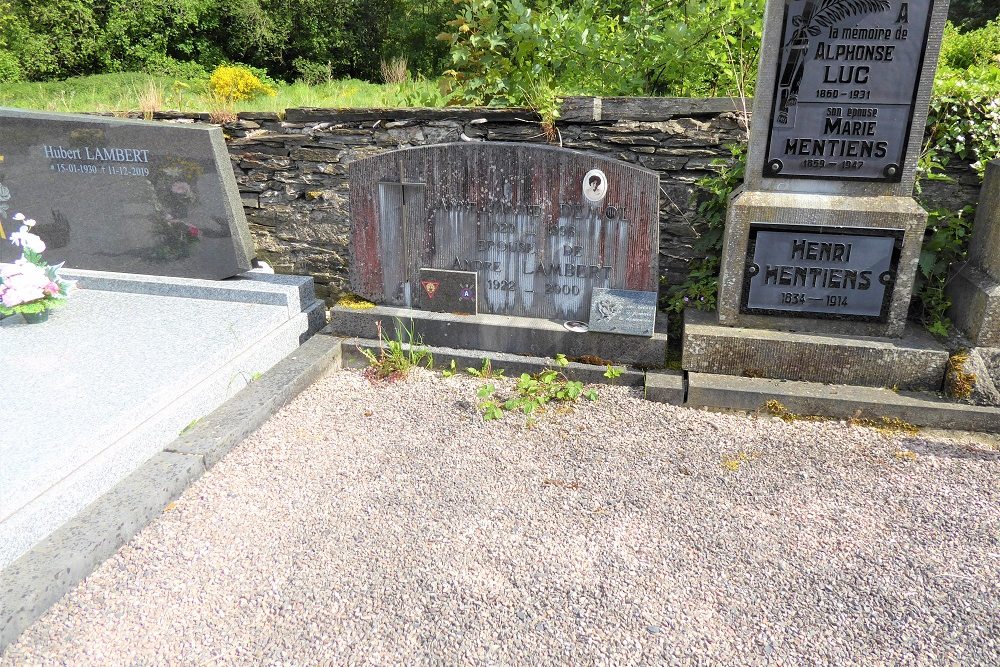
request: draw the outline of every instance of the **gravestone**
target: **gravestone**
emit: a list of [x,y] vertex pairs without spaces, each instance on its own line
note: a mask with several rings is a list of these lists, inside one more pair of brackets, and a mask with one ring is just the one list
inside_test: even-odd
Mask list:
[[903,336],[927,215],[911,196],[948,2],[929,0],[772,0],[768,1],[744,188],[731,202],[726,226],[718,305],[720,325],[892,337]]
[[[17,228],[11,216],[18,211],[38,221],[33,230],[46,244],[45,258],[51,263],[65,262],[71,268],[211,279],[229,278],[250,268],[253,247],[221,129],[78,115],[43,113],[0,108],[0,236],[7,237]],[[0,262],[16,260],[17,248],[0,240]]]
[[938,0],[768,0],[744,184],[730,200],[725,228],[716,317],[686,313],[682,367],[689,372],[832,383],[923,389],[940,387],[948,352],[906,321],[928,215],[911,196],[948,4]]
[[659,177],[653,172],[624,162],[555,147],[496,142],[464,142],[388,151],[350,164],[351,254],[352,291],[378,305],[375,309],[357,312],[335,307],[331,323],[340,334],[370,336],[376,320],[408,320],[428,344],[527,355],[587,355],[653,366],[663,365],[667,337],[657,330],[659,211]]
[[353,163],[350,169],[352,225],[352,288],[360,295],[379,304],[416,307],[420,272],[428,268],[478,273],[478,310],[483,313],[565,320],[588,321],[594,287],[657,292],[658,208],[658,175],[630,164],[559,148],[501,143],[458,143],[391,151]]
[[1000,347],[1000,159],[988,163],[980,195],[969,248],[968,260],[965,264],[957,268],[947,287],[947,294],[953,301],[948,313],[958,328],[965,333],[975,346]]

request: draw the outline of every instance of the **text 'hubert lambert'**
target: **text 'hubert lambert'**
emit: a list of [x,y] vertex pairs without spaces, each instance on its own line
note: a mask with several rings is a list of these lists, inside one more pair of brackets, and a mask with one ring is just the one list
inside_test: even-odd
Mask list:
[[85,160],[98,161],[128,162],[149,163],[149,151],[145,149],[88,147],[72,148],[68,149],[62,146],[43,145],[45,157],[51,159]]

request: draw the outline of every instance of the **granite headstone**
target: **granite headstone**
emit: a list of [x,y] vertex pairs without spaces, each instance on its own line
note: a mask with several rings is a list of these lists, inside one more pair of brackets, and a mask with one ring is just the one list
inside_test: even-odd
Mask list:
[[656,292],[658,285],[658,174],[623,162],[554,147],[491,142],[448,144],[390,151],[350,164],[351,243],[352,289],[366,298],[383,305],[418,307],[421,271],[428,268],[478,273],[478,312],[552,319],[588,321],[594,287]]
[[[64,262],[71,268],[211,279],[227,278],[249,269],[254,249],[220,127],[182,125],[92,116],[45,113],[0,108],[0,224],[3,237],[17,230],[12,217],[18,211],[38,222],[34,230],[48,246],[44,256],[51,263]],[[16,248],[0,241],[0,261],[9,262],[16,258]]]

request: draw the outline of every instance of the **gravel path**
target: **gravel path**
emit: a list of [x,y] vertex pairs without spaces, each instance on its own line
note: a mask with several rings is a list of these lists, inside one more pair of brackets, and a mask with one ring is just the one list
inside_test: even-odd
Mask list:
[[373,386],[356,371],[340,371],[313,385],[189,489],[182,498],[30,628],[0,659],[0,665],[377,664],[847,664],[996,665],[1000,655],[1000,453],[923,438],[890,437],[839,422],[795,422],[696,411],[646,402],[633,390],[603,387],[599,401],[545,415],[530,427],[518,416],[484,424],[475,409],[477,381],[467,377],[441,378],[422,371],[406,382]]

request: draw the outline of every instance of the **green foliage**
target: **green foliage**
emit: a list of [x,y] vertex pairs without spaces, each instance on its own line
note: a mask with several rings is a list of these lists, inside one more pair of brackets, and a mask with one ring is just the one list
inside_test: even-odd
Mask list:
[[974,207],[967,207],[957,212],[930,210],[927,230],[921,251],[915,291],[915,308],[919,319],[931,333],[942,337],[947,336],[953,324],[945,313],[952,303],[945,293],[951,265],[964,260],[974,215]]
[[422,343],[422,338],[414,335],[414,328],[408,328],[400,321],[396,319],[396,338],[391,338],[386,335],[380,322],[376,323],[380,345],[379,353],[377,355],[372,351],[359,347],[359,352],[369,361],[369,371],[376,380],[404,378],[413,368],[423,365],[430,369],[433,364],[433,356]]
[[[497,397],[495,384],[490,383],[484,384],[476,394],[481,401],[479,405],[484,420],[488,421],[502,418],[505,412],[518,410],[529,416],[541,411],[551,402],[572,403],[582,397],[592,401],[598,398],[595,389],[586,389],[582,382],[568,379],[560,370],[548,368],[534,374],[523,373],[516,382],[513,395],[506,398]],[[558,368],[563,368],[569,363],[564,354],[558,354],[553,361]],[[609,366],[609,373],[613,369]]]
[[990,20],[1000,16],[1000,0],[950,0],[948,18],[965,31],[981,27]]
[[709,2],[670,0],[654,3],[643,0],[600,1],[589,0],[461,0],[457,16],[448,24],[451,29],[438,37],[450,46],[453,69],[445,73],[452,78],[457,101],[476,104],[532,106],[548,121],[556,119],[558,96],[567,94],[620,95],[652,94],[687,95],[737,95],[747,92],[757,63],[764,0]]
[[[1000,157],[1000,22],[994,21],[979,29],[960,34],[950,23],[946,28],[941,61],[929,110],[928,125],[918,171],[919,177],[931,180],[951,180],[945,171],[954,156],[969,164],[982,176],[989,161]],[[974,212],[971,206],[959,211],[929,209],[929,221],[921,252],[914,294],[913,312],[931,333],[945,337],[953,325],[945,314],[952,301],[944,294],[951,266],[965,259]]]
[[995,19],[980,28],[962,33],[950,22],[946,23],[940,58],[940,66],[962,70],[975,66],[998,66],[997,54],[1000,54],[1000,19]]
[[505,371],[501,369],[493,371],[491,359],[483,358],[481,368],[477,369],[473,367],[468,367],[466,370],[469,374],[477,378],[484,379],[489,379],[503,377]]
[[697,184],[700,188],[696,227],[701,234],[693,246],[699,257],[691,262],[686,280],[682,283],[671,287],[667,294],[666,309],[680,314],[687,307],[694,307],[700,310],[715,310],[716,304],[725,219],[730,195],[743,181],[746,153],[746,147],[741,144],[730,146],[731,157],[725,160],[714,161],[718,173],[700,179]]

